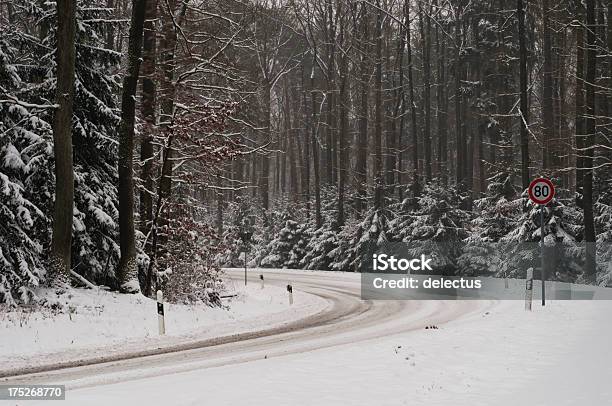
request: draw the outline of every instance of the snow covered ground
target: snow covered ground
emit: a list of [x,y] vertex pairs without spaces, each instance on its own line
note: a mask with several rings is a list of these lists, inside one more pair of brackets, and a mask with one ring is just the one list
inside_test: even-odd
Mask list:
[[[140,404],[181,406],[194,405],[310,405],[325,406],[346,405],[509,406],[608,405],[612,396],[612,345],[611,301],[548,301],[544,308],[535,300],[532,313],[525,311],[523,301],[424,301],[359,301],[359,274],[278,270],[275,277],[293,279],[296,286],[326,295],[335,294],[336,306],[349,312],[333,323],[298,331],[173,355],[112,365],[62,371],[42,375],[32,382],[68,385],[65,405],[127,405]],[[269,295],[271,313],[244,309],[243,317],[269,319],[300,316],[284,311],[284,290],[276,287],[278,295],[258,292],[256,284],[250,284],[249,295]],[[326,305],[306,296],[301,298],[310,312]],[[156,325],[154,312],[148,336],[154,335]],[[215,327],[204,333],[223,331],[222,327]],[[250,320],[245,328],[258,328]],[[232,311],[240,315],[239,305]],[[29,401],[28,405],[47,404]],[[222,318],[219,326],[228,326]],[[274,310],[277,296],[279,308]],[[425,328],[433,323],[437,328]]]
[[224,305],[229,305],[229,310],[199,306],[165,304],[166,336],[158,336],[158,319],[155,301],[140,295],[117,294],[112,292],[74,289],[70,301],[71,305],[65,312],[54,314],[49,310],[42,312],[30,312],[21,310],[7,313],[0,312],[0,371],[53,363],[114,355],[178,344],[207,338],[239,333],[265,327],[284,324],[321,311],[328,306],[327,302],[315,296],[296,291],[294,306],[289,306],[287,293],[282,287],[270,285],[261,290],[259,283],[251,283],[246,287],[239,281],[228,280],[230,294],[239,294],[233,298],[223,299]]
[[549,302],[545,309],[535,305],[533,313],[525,312],[521,301],[506,301],[435,329],[424,329],[405,334],[275,358],[233,365],[173,374],[69,391],[66,404],[75,405],[144,404],[167,405],[344,405],[497,405],[607,405],[612,397],[612,387],[608,384],[612,373],[612,326],[609,322],[612,302]]

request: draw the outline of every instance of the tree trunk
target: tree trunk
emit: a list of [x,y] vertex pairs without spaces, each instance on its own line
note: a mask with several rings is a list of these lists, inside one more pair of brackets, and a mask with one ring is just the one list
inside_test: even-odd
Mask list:
[[356,188],[358,197],[356,211],[363,212],[367,206],[367,160],[368,138],[368,113],[369,109],[368,105],[369,89],[368,83],[369,75],[368,61],[369,49],[368,45],[369,37],[368,31],[369,25],[369,14],[365,3],[363,2],[361,12],[361,22],[360,51],[361,56],[359,69],[360,79],[360,100],[359,117],[357,141],[357,153],[355,169]]
[[153,164],[153,136],[152,134],[156,124],[155,110],[156,102],[156,89],[154,77],[155,71],[156,40],[155,33],[154,21],[157,17],[157,0],[148,0],[146,4],[143,43],[142,82],[142,99],[141,110],[145,125],[144,132],[141,143],[140,158],[142,165],[142,169],[141,176],[144,188],[140,194],[140,230],[146,235],[150,229],[153,213],[153,176],[152,172]]
[[223,186],[222,169],[217,174],[217,186],[220,188],[216,191],[217,199],[216,221],[217,235],[220,239],[223,237],[224,229],[223,219],[224,211],[224,193]]
[[585,90],[584,77],[585,73],[584,48],[584,28],[579,24],[576,29],[576,46],[577,50],[576,65],[576,80],[575,103],[575,121],[576,167],[576,189],[579,194],[583,194],[584,167],[585,169],[584,154],[585,116]]
[[52,283],[59,287],[65,287],[69,282],[69,276],[71,268],[71,246],[74,194],[72,131],[72,123],[75,75],[76,10],[76,0],[57,0],[57,51],[56,55],[57,73],[57,86],[55,98],[58,106],[55,112],[53,120],[53,130],[55,169],[55,195],[51,251],[51,267]]
[[447,138],[447,109],[446,111],[447,102],[445,94],[446,85],[445,70],[446,70],[445,63],[445,44],[444,39],[440,40],[438,27],[436,25],[436,45],[438,60],[438,76],[437,97],[438,119],[438,157],[440,177],[443,185],[447,185],[448,181],[447,156],[448,151]]
[[411,112],[412,151],[413,177],[412,190],[413,198],[416,199],[420,193],[420,184],[418,158],[419,155],[418,150],[418,128],[414,90],[413,68],[411,42],[410,19],[410,0],[405,0],[405,18],[407,30],[406,31],[406,39],[408,71],[409,93],[409,100]]
[[[158,247],[165,243],[166,236],[158,234],[158,230],[169,223],[167,215],[163,215],[162,209],[166,208],[165,201],[170,198],[172,187],[172,164],[174,135],[172,126],[174,119],[175,88],[174,81],[175,59],[175,52],[177,40],[177,30],[180,26],[187,9],[187,3],[183,2],[174,16],[165,15],[165,20],[163,26],[163,40],[161,44],[162,55],[161,60],[163,90],[161,95],[160,108],[160,126],[165,139],[165,144],[162,150],[162,165],[159,183],[157,191],[155,210],[151,226],[151,258],[145,281],[143,294],[148,296],[151,290],[153,277],[156,265]],[[169,2],[170,12],[174,13],[174,2]]]
[[427,182],[431,181],[432,175],[432,162],[431,139],[431,74],[430,51],[430,21],[428,16],[426,25],[424,22],[423,12],[420,1],[419,4],[419,23],[423,47],[423,65],[424,87],[423,91],[424,95],[424,119],[425,117],[423,140],[425,156],[425,177]]
[[[347,137],[346,133],[348,129],[348,114],[347,110],[349,101],[347,95],[347,88],[348,64],[347,58],[344,54],[340,60],[340,74],[339,111],[340,126],[338,136],[338,187],[337,210],[337,227],[344,225],[345,218],[344,209],[344,201],[346,170],[348,158],[345,145]],[[344,44],[344,26],[342,25],[340,29],[340,44]]]
[[462,64],[461,61],[460,49],[461,45],[461,21],[459,17],[459,10],[457,6],[455,11],[457,14],[454,29],[455,52],[454,71],[454,77],[455,119],[456,143],[455,147],[456,151],[456,183],[459,184],[464,181],[464,174],[465,158],[463,155],[463,148],[462,129],[464,124],[461,117],[462,111],[462,97],[460,85]]
[[543,169],[557,169],[553,162],[553,152],[559,153],[557,151],[553,151],[551,147],[554,142],[554,136],[553,99],[553,83],[552,60],[552,45],[549,15],[551,11],[549,7],[549,0],[543,0],[542,6],[543,26],[543,52],[544,56],[543,67],[543,85],[542,116],[543,134],[542,145],[543,146],[542,155]]
[[586,0],[586,24],[587,32],[586,39],[587,51],[585,83],[586,90],[585,111],[586,115],[585,120],[585,127],[586,133],[584,139],[584,152],[583,150],[585,168],[584,172],[583,185],[584,234],[586,245],[585,279],[589,282],[594,282],[596,275],[595,252],[595,230],[593,208],[593,161],[595,145],[595,132],[596,128],[595,117],[595,86],[597,47],[595,31],[596,31],[595,18],[595,0]]
[[[269,183],[270,161],[269,154],[262,154],[262,166],[260,174],[259,184],[261,204],[265,214],[264,219],[267,226],[267,213],[269,209]],[[266,137],[267,137],[266,142],[272,142],[271,119],[271,112],[270,99],[271,85],[268,81],[264,79],[261,88],[262,96],[263,118],[262,126],[264,129]]]
[[520,71],[519,75],[520,83],[520,136],[521,158],[521,169],[522,189],[528,188],[530,180],[529,169],[529,157],[528,134],[529,116],[528,105],[527,82],[527,56],[525,32],[525,14],[522,0],[517,0],[517,14],[519,30],[519,59]]
[[380,0],[377,0],[377,16],[375,38],[376,36],[375,55],[375,114],[374,149],[374,205],[375,209],[382,209],[384,196],[383,195],[384,183],[382,167],[382,94],[382,57],[381,53],[382,49],[382,13]]
[[144,20],[146,4],[146,0],[133,0],[129,37],[127,73],[123,81],[121,115],[121,122],[119,128],[119,158],[118,163],[119,183],[118,187],[120,246],[121,256],[117,273],[117,277],[120,288],[125,291],[136,292],[140,291],[137,275],[134,222],[134,197],[133,164],[134,133],[136,95],[141,59]]
[[307,93],[305,83],[305,73],[303,68],[302,70],[302,98],[305,124],[304,139],[304,150],[302,184],[303,193],[306,204],[307,219],[310,220],[311,212],[311,205],[310,198],[311,200],[310,181],[310,132],[311,128],[314,124],[310,119],[311,115],[308,114],[307,97]]
[[313,157],[314,180],[315,200],[315,223],[317,229],[321,227],[322,223],[320,192],[320,176],[319,153],[319,146],[317,140],[316,108],[316,95],[314,86],[316,59],[316,52],[313,52],[312,69],[310,77],[311,103],[311,141]]
[[325,172],[325,183],[331,185],[335,184],[334,164],[335,148],[334,149],[335,139],[334,129],[335,125],[335,118],[333,113],[334,109],[335,75],[335,62],[334,58],[335,48],[335,28],[333,18],[333,9],[331,0],[327,0],[328,30],[328,53],[327,78],[327,84],[326,105],[327,109],[326,116],[326,127]]

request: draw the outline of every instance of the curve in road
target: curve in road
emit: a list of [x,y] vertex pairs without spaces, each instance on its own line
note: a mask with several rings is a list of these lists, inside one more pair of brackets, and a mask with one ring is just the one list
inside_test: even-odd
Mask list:
[[[295,289],[319,296],[330,303],[326,310],[297,321],[271,328],[209,339],[168,347],[105,358],[99,357],[81,361],[50,365],[29,369],[5,371],[1,383],[20,384],[48,383],[65,384],[70,389],[108,384],[166,374],[247,362],[379,338],[423,328],[427,325],[445,323],[490,305],[494,302],[466,301],[364,301],[360,299],[360,280],[358,274],[299,271],[264,271],[267,283],[284,286],[290,280]],[[236,279],[242,278],[241,270],[230,270],[229,276]],[[254,281],[256,274],[249,278]]]

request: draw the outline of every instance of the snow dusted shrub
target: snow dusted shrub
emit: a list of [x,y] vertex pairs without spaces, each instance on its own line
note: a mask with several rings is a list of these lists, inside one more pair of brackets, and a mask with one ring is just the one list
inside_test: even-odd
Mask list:
[[237,267],[243,265],[243,259],[241,255],[241,241],[239,237],[239,231],[238,227],[231,225],[226,228],[221,239],[219,249],[219,253],[215,258],[216,263],[220,266],[225,267]]
[[338,236],[339,245],[327,255],[333,257],[330,268],[337,271],[349,271],[360,272],[367,269],[365,262],[363,260],[366,256],[370,259],[370,253],[382,244],[386,243],[389,239],[389,227],[388,218],[393,214],[386,210],[369,209],[362,221],[354,223],[348,223],[343,227]]
[[461,208],[463,201],[462,197],[455,188],[442,185],[434,181],[425,185],[421,195],[416,198],[416,207],[414,207],[410,198],[405,200],[398,216],[391,224],[393,240],[415,244],[410,244],[409,254],[416,256],[426,253],[432,257],[432,262],[436,268],[446,273],[455,273],[457,266],[457,260],[461,252],[462,241],[468,236],[466,226],[470,218],[469,213]]
[[[247,262],[250,267],[266,266],[262,264],[265,257],[271,256],[274,248],[273,243],[276,238],[288,219],[292,219],[289,208],[284,201],[276,205],[282,208],[278,210],[271,210],[266,213],[260,208],[261,211],[259,216],[253,216],[254,220],[252,223],[254,226],[254,231],[249,249]],[[242,259],[244,254],[240,254]]]
[[333,259],[332,252],[337,248],[339,243],[338,238],[338,233],[335,229],[335,224],[325,224],[320,228],[310,232],[311,236],[305,248],[305,254],[300,263],[300,267],[304,269],[317,270],[329,270]]
[[612,177],[609,170],[606,170],[604,176],[597,177],[595,184],[599,190],[599,195],[594,208],[595,222],[597,233],[596,241],[597,243],[597,264],[598,268],[597,279],[597,285],[612,287]]
[[222,273],[214,258],[219,252],[218,238],[214,230],[206,224],[190,219],[183,219],[181,227],[174,227],[168,238],[165,252],[162,257],[158,259],[158,286],[170,302],[189,304],[200,302],[213,306],[220,306],[219,294],[223,289],[221,278]]
[[268,253],[261,261],[260,265],[263,267],[274,268],[298,268],[301,261],[305,254],[305,250],[308,240],[308,230],[306,224],[299,224],[295,221],[285,217],[284,227],[280,229],[275,237],[271,242],[269,246]]
[[[237,200],[237,204],[230,211],[230,215],[231,223],[225,227],[219,248],[219,253],[216,257],[216,261],[220,266],[227,267],[236,267],[244,265],[244,255],[241,250],[243,245],[240,234],[243,230],[254,234],[256,221],[250,205],[247,198],[239,196]],[[252,246],[254,242],[252,238],[250,245]]]
[[511,175],[507,173],[499,173],[490,178],[486,197],[474,201],[474,209],[473,218],[470,223],[470,234],[464,241],[463,252],[458,260],[459,273],[468,276],[499,274],[500,269],[505,259],[506,244],[498,242],[511,232],[521,214],[521,208],[522,202],[520,198],[516,198],[517,193],[512,181]]
[[[564,199],[559,196],[554,198],[544,209],[544,243],[548,251],[547,258],[554,258],[554,273],[546,275],[548,279],[570,282],[576,281],[581,274],[585,251],[579,243],[582,232],[582,213],[572,206],[574,199]],[[528,197],[526,189],[521,196],[523,207],[523,213],[518,219],[512,231],[499,240],[507,249],[505,253],[506,257],[496,276],[525,277],[526,268],[539,266],[540,254],[539,242],[542,238],[540,226],[541,206],[533,203]]]

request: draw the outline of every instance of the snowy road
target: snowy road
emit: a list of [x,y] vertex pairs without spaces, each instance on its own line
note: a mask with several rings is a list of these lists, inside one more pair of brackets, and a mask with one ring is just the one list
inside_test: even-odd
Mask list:
[[[66,384],[67,390],[66,405],[109,406],[142,404],[179,406],[188,405],[311,406],[361,405],[498,406],[605,405],[612,396],[609,378],[612,374],[612,325],[609,321],[612,305],[611,301],[550,301],[545,308],[534,306],[533,312],[525,312],[522,301],[487,302],[483,301],[360,301],[360,275],[350,274],[294,271],[265,271],[266,282],[284,286],[290,281],[295,290],[315,294],[328,301],[329,306],[318,314],[281,326],[253,331],[244,339],[223,344],[211,342],[205,347],[166,354],[10,378],[13,383]],[[242,277],[242,270],[230,272],[239,282]],[[251,281],[256,283],[259,273],[252,272]],[[433,324],[440,328],[432,330],[423,327]],[[47,404],[30,401],[28,405]]]
[[[69,391],[74,389],[162,375],[182,371],[198,370],[276,357],[382,337],[422,328],[426,325],[443,323],[483,307],[483,302],[454,302],[360,301],[360,278],[355,274],[291,271],[264,271],[266,282],[283,286],[291,282],[295,290],[316,295],[330,302],[327,309],[317,314],[278,327],[262,329],[239,335],[206,340],[177,348],[170,353],[71,368],[67,368],[6,378],[2,381],[13,383],[65,383]],[[242,270],[229,270],[230,275],[239,282],[243,276]],[[258,283],[258,272],[251,272],[249,277],[252,283]]]

